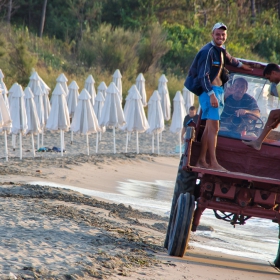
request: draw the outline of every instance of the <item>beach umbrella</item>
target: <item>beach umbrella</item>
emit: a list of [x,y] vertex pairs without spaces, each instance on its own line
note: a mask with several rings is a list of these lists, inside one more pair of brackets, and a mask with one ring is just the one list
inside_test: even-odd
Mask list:
[[12,125],[11,132],[14,136],[15,135],[19,134],[19,141],[20,155],[20,159],[22,159],[22,137],[26,132],[28,128],[27,124],[27,120],[25,104],[24,99],[24,93],[22,88],[21,85],[17,84],[13,87],[12,96],[10,102],[10,113],[12,121]]
[[0,132],[4,134],[5,152],[6,161],[8,161],[8,152],[7,137],[7,133],[10,133],[11,129],[12,120],[11,119],[9,110],[4,100],[3,95],[2,93],[1,95],[2,88],[0,88]]
[[[42,135],[42,146],[43,144],[43,131],[46,124],[46,123],[43,100],[45,95],[40,85],[35,89],[34,96],[34,101],[37,113],[38,118],[39,120],[39,124],[40,130],[37,135],[37,149],[41,148],[40,147],[40,132]],[[27,88],[29,88],[28,86]]]
[[64,142],[64,131],[68,131],[70,126],[70,121],[69,114],[66,101],[66,94],[60,83],[57,83],[52,93],[52,105],[48,120],[47,119],[46,129],[47,129],[51,131],[60,131],[61,147],[61,156],[63,156]]
[[140,73],[136,79],[136,86],[141,96],[141,100],[143,104],[144,107],[147,106],[147,101],[145,85],[145,79],[142,73]]
[[193,107],[194,101],[194,94],[191,92],[185,87],[183,89],[183,97],[185,105],[186,112],[189,112],[189,109],[192,105]]
[[[10,111],[10,116],[12,115],[12,111],[11,104],[13,93],[17,87],[18,85],[18,83],[14,83],[8,91],[8,101],[9,105],[8,107]],[[15,150],[16,142],[16,134],[12,134],[12,145],[14,150]]]
[[[69,92],[66,98],[69,115],[70,119],[74,116],[74,114],[78,101],[79,92],[78,91],[79,87],[75,81],[72,81],[68,88],[69,90]],[[73,132],[71,129],[71,145],[73,142]]]
[[99,91],[100,91],[104,97],[105,99],[106,97],[107,92],[106,94],[107,86],[106,84],[103,80],[99,85],[97,89],[99,93]]
[[8,96],[7,98],[8,91],[6,86],[3,80],[4,76],[4,75],[1,69],[0,70],[0,86],[2,90],[2,93],[3,99],[8,109],[9,109],[9,105]]
[[95,84],[95,81],[92,75],[89,75],[85,81],[84,89],[85,88],[87,90],[91,97],[90,101],[94,107],[94,105],[96,96],[96,92],[94,84]]
[[[99,88],[95,99],[94,107],[93,108],[96,116],[98,120],[99,123],[101,119],[101,115],[105,100],[104,96],[101,89],[100,91]],[[105,126],[101,128],[100,129],[100,141],[101,139],[101,133],[106,131],[106,127]],[[107,87],[106,88],[107,90]]]
[[172,119],[170,127],[170,131],[175,134],[178,134],[179,136],[179,151],[180,149],[179,155],[181,159],[181,133],[183,126],[183,122],[186,115],[186,111],[185,107],[184,100],[180,91],[177,91],[173,100],[173,112]]
[[27,127],[26,134],[30,134],[31,136],[32,145],[33,157],[35,157],[34,138],[34,134],[39,134],[41,131],[41,126],[39,118],[37,112],[36,105],[34,100],[34,96],[32,92],[30,87],[26,87],[24,91],[24,96],[26,112],[27,120]]
[[93,109],[92,104],[90,101],[91,97],[89,93],[86,89],[83,89],[80,94],[78,98],[78,103],[72,120],[71,127],[71,131],[82,134],[82,135],[86,135],[87,153],[89,155],[88,135],[92,133],[96,133],[96,152],[98,152],[98,132],[101,130],[98,123],[98,120],[95,114]]
[[[66,97],[68,95],[69,91],[67,84],[68,80],[66,76],[65,77],[64,73],[61,73],[56,80],[57,84],[60,84],[62,87],[64,91]],[[52,97],[51,99],[51,104],[52,102]]]
[[125,153],[126,151],[127,153],[128,139],[128,133],[135,132],[136,132],[136,151],[137,155],[139,153],[139,149],[138,134],[139,133],[145,132],[149,127],[149,125],[145,115],[144,109],[142,101],[142,98],[135,84],[130,88],[129,93],[129,99],[127,100],[128,104],[126,108],[126,112],[124,113],[126,121],[126,123],[121,129],[127,132],[126,147]]
[[168,121],[171,117],[171,106],[169,93],[167,85],[168,80],[164,74],[163,73],[159,79],[158,88],[158,92],[161,98],[161,105],[164,117],[164,120]]
[[119,128],[125,124],[125,120],[124,115],[121,104],[121,101],[119,97],[119,91],[115,84],[112,81],[107,89],[107,94],[105,99],[104,106],[101,113],[101,118],[99,122],[100,127],[105,127],[112,128],[113,130],[113,152],[116,153],[115,136],[115,128]]
[[114,72],[113,77],[113,81],[115,84],[119,92],[118,93],[121,101],[122,99],[122,76],[119,69],[118,69]]
[[161,98],[157,90],[155,90],[149,100],[148,105],[148,122],[150,127],[147,131],[147,133],[152,134],[152,153],[154,153],[154,136],[156,133],[157,137],[157,150],[159,155],[159,135],[164,129],[164,117],[163,112],[161,106]]
[[[35,72],[34,70],[29,79],[28,87],[30,87],[34,95],[34,99],[39,119],[40,119],[41,127],[41,144],[43,147],[44,132],[44,128],[46,121],[48,118],[50,110],[50,102],[48,97],[50,89],[36,71]],[[38,132],[38,134],[37,146],[39,150],[40,140],[40,134]],[[41,106],[43,103],[43,110],[42,112]],[[42,103],[41,105],[41,100],[38,99],[42,99]],[[41,115],[43,112],[44,116]]]

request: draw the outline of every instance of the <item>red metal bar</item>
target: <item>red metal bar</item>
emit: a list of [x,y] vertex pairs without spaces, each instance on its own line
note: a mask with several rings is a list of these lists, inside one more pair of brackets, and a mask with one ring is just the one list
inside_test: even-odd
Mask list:
[[202,210],[201,214],[205,209],[205,208],[222,211],[225,212],[229,212],[234,214],[248,216],[252,216],[261,218],[270,219],[280,223],[280,215],[279,211],[276,211],[272,209],[267,209],[257,206],[251,206],[241,207],[235,204],[228,202],[226,202],[207,200],[201,197],[197,199],[197,209],[201,209],[198,213]]

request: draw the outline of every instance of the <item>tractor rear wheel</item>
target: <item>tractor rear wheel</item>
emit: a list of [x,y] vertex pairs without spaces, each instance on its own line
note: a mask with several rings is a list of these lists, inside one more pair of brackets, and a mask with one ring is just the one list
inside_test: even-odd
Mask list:
[[175,207],[175,212],[171,224],[170,234],[169,238],[168,249],[168,254],[172,256],[176,256],[183,257],[185,253],[187,246],[190,234],[192,223],[195,205],[194,196],[189,193],[181,194],[178,199],[177,203]]

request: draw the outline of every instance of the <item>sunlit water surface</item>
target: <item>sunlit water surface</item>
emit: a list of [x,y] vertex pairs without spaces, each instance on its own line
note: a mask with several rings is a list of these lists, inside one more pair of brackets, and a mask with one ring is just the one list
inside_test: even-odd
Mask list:
[[[253,218],[247,221],[246,225],[234,227],[227,222],[217,219],[214,215],[212,210],[206,209],[201,217],[200,224],[212,227],[215,231],[198,231],[193,235],[206,237],[206,241],[202,243],[193,241],[190,245],[234,255],[273,262],[278,249],[278,225],[266,219]],[[116,191],[119,193],[109,193],[80,188],[72,186],[48,182],[33,181],[32,184],[46,185],[61,188],[74,190],[86,195],[97,197],[117,203],[122,203],[126,205],[130,205],[134,208],[143,211],[149,211],[164,216],[169,216],[174,187],[174,181],[159,181],[150,182],[131,180],[124,182],[117,182]]]

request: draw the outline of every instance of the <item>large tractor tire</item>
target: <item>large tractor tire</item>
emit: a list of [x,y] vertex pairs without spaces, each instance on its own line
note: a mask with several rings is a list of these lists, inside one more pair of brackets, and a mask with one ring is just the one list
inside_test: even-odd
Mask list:
[[191,229],[194,211],[195,204],[194,200],[194,196],[189,193],[181,194],[178,199],[175,209],[175,212],[171,224],[169,240],[168,247],[168,255],[174,256],[183,257],[185,253],[187,247]]
[[165,240],[164,245],[165,248],[168,249],[169,237],[172,219],[173,219],[175,207],[178,199],[181,193],[182,194],[188,193],[192,195],[193,195],[195,190],[196,185],[197,173],[195,172],[189,172],[182,169],[183,163],[183,159],[184,155],[182,155],[180,162],[177,176],[175,184],[174,192],[173,197],[170,213],[169,223],[168,226]]

